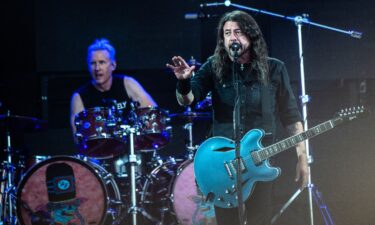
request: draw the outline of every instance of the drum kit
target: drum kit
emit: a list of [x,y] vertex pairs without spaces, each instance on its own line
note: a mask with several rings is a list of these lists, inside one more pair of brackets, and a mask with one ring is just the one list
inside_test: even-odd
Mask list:
[[[196,184],[194,176],[193,157],[198,146],[194,146],[192,124],[199,119],[210,120],[210,113],[194,112],[188,107],[184,113],[170,114],[166,110],[156,107],[137,108],[126,114],[110,108],[98,107],[88,109],[76,115],[75,123],[77,128],[76,134],[78,154],[73,156],[64,155],[48,157],[35,156],[28,160],[33,162],[31,166],[24,162],[16,162],[11,144],[10,129],[41,129],[45,122],[32,118],[7,115],[0,117],[1,123],[5,124],[7,137],[4,161],[1,166],[1,224],[19,224],[23,225],[46,224],[206,224],[215,224],[213,206],[205,201]],[[159,155],[159,150],[167,146],[172,138],[172,128],[169,124],[174,117],[186,121],[184,127],[187,131],[186,155],[180,158]]]

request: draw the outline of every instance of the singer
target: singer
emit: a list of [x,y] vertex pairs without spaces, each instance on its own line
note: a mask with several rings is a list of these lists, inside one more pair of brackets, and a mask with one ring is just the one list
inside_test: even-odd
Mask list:
[[[254,18],[245,12],[236,10],[225,14],[221,18],[218,25],[217,42],[215,52],[192,77],[194,66],[189,66],[183,58],[179,56],[172,57],[172,63],[165,65],[174,71],[177,82],[176,95],[179,105],[190,105],[203,100],[208,93],[212,92],[213,122],[213,136],[222,136],[232,139],[234,138],[233,121],[233,115],[235,99],[235,91],[233,83],[232,68],[233,62],[236,57],[239,82],[239,104],[240,110],[239,133],[241,139],[250,129],[262,128],[267,134],[261,143],[266,146],[274,142],[278,136],[276,126],[277,121],[281,121],[282,124],[292,136],[303,131],[302,119],[290,83],[287,71],[284,63],[277,59],[269,57],[266,44],[261,31]],[[271,224],[273,182],[257,182],[249,199],[244,199],[244,217],[240,219],[251,225],[267,225]],[[300,187],[306,187],[308,179],[308,166],[305,146],[303,142],[296,145],[297,161],[295,181],[300,181]],[[239,224],[238,208],[221,208],[214,206],[218,225]]]

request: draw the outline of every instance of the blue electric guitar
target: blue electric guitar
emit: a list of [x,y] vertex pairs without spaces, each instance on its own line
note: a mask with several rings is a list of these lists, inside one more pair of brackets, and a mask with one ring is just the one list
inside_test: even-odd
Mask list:
[[[270,181],[275,179],[280,175],[281,171],[279,168],[271,167],[268,161],[270,157],[275,155],[294,146],[300,142],[323,133],[346,121],[354,120],[364,113],[364,107],[357,107],[340,111],[336,117],[309,129],[308,130],[266,147],[261,146],[261,139],[264,135],[264,131],[259,129],[250,130],[240,141],[240,153],[241,157],[240,164],[241,177],[243,190],[242,196],[244,201],[249,198],[254,186],[257,181]],[[224,137],[217,136],[208,139],[201,144],[196,153],[194,160],[194,165],[195,175],[198,186],[208,201],[212,201],[217,206],[223,208],[232,208],[238,206],[237,195],[237,162],[235,159],[235,141]]]

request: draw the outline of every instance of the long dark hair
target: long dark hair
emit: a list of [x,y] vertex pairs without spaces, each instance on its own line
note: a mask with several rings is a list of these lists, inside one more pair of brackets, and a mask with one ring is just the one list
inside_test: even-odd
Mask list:
[[268,66],[267,59],[268,55],[267,46],[263,37],[263,35],[258,25],[252,16],[242,11],[237,10],[230,12],[223,15],[219,22],[217,29],[217,43],[213,59],[213,68],[218,78],[221,82],[226,70],[227,66],[230,61],[229,55],[225,49],[224,44],[224,40],[223,27],[226,22],[230,21],[237,22],[241,30],[247,37],[251,41],[250,46],[251,68],[256,71],[259,80],[263,83],[267,83],[268,79]]

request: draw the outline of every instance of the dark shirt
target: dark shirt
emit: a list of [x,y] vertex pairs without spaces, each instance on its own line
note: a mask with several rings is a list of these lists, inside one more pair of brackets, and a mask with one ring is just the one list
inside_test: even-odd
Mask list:
[[[233,83],[231,66],[225,69],[227,71],[221,82],[216,76],[212,67],[213,57],[210,57],[195,74],[191,81],[192,90],[195,102],[203,100],[210,91],[212,96],[213,116],[213,136],[224,136],[229,138],[233,138],[233,115],[235,92]],[[279,60],[272,58],[268,58],[269,66],[269,84],[267,87],[270,106],[271,122],[271,130],[267,130],[266,133],[272,133],[274,139],[276,130],[276,121],[279,119],[284,126],[301,121],[301,115],[298,109],[297,103],[291,87],[285,64]],[[262,117],[262,104],[261,83],[257,78],[255,71],[251,69],[250,65],[245,64],[243,65],[238,65],[237,71],[239,71],[240,117],[239,128],[240,138],[250,130],[256,128],[265,129],[264,121]]]
[[91,81],[79,88],[76,92],[79,93],[85,108],[86,109],[97,107],[110,107],[115,106],[117,110],[121,110],[125,108],[130,99],[125,89],[124,84],[124,75],[113,75],[112,85],[109,91],[100,91],[95,88]]

